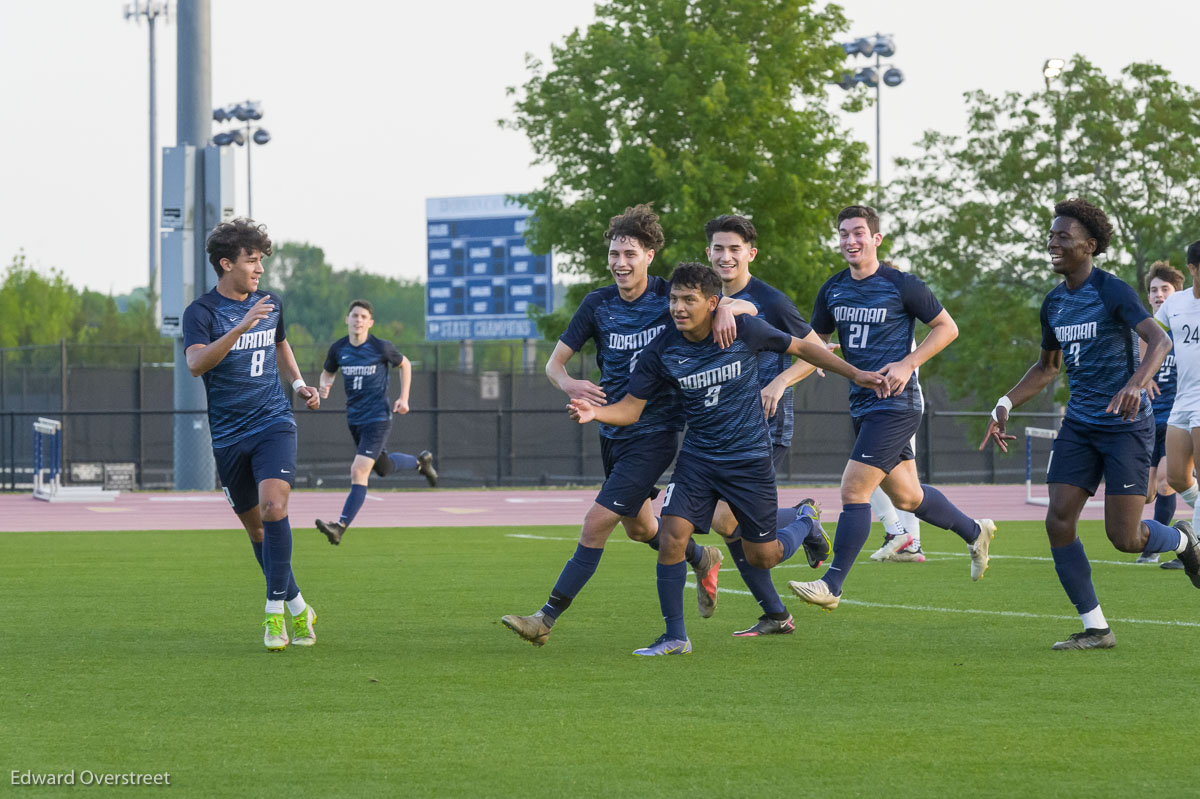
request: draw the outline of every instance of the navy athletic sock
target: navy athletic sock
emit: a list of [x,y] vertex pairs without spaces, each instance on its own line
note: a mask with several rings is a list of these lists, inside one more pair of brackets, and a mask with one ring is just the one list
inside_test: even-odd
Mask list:
[[1144,554],[1171,552],[1177,551],[1180,543],[1180,534],[1178,530],[1154,520],[1145,520],[1144,522],[1149,532],[1146,545],[1143,551]]
[[418,463],[417,458],[408,454],[392,452],[388,455],[396,470],[406,470],[411,471],[417,469]]
[[654,536],[650,539],[646,541],[647,545],[654,551],[658,551],[660,547],[660,532],[656,532]]
[[914,513],[920,520],[941,528],[952,531],[969,544],[973,544],[979,536],[980,530],[978,524],[955,506],[937,489],[922,483],[921,487],[924,493],[924,498]]
[[[266,570],[264,562],[263,546],[263,542],[255,542],[251,540],[252,545],[256,559],[262,570],[265,577],[266,575]],[[295,582],[294,578],[289,569],[289,582],[288,591],[285,600],[290,600],[299,594],[299,590]]]
[[657,586],[661,609],[666,625],[666,634],[673,639],[683,640],[687,638],[683,615],[683,599],[687,570],[686,563],[682,561],[671,565],[657,564]]
[[786,614],[786,609],[771,579],[771,573],[769,569],[762,569],[749,564],[745,556],[742,540],[738,538],[727,542],[729,551],[745,583],[765,614]]
[[694,568],[699,567],[703,554],[703,548],[695,543],[695,539],[689,536],[685,552],[685,561]]
[[543,606],[542,612],[554,620],[566,609],[595,572],[603,553],[603,548],[590,548],[578,543],[575,554],[569,559],[555,584],[547,603]]
[[827,584],[833,594],[840,595],[845,578],[869,537],[871,520],[871,508],[869,503],[851,503],[843,505],[843,509],[838,521],[832,546],[833,558],[830,567],[821,579]]
[[264,521],[263,559],[267,585],[267,600],[272,601],[284,601],[294,584],[290,562],[292,551],[292,533],[287,516],[277,521]]
[[367,491],[367,486],[363,485],[353,484],[344,505],[339,522],[342,525],[348,527],[352,522],[364,503]]
[[1097,608],[1099,604],[1091,578],[1091,568],[1081,540],[1077,538],[1074,542],[1064,547],[1050,548],[1058,576],[1070,600],[1081,615]]
[[1161,524],[1169,526],[1173,522],[1177,506],[1177,494],[1173,493],[1168,495],[1159,494],[1156,499],[1153,519]]
[[777,530],[777,537],[783,546],[783,557],[781,562],[785,562],[793,556],[813,529],[813,522],[811,518],[805,517],[799,517]]

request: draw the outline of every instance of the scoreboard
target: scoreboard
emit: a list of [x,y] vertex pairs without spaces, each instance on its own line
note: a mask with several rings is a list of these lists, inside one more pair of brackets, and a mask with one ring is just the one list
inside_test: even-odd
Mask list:
[[509,202],[503,194],[426,199],[427,231],[426,336],[428,341],[537,338],[536,324],[526,315],[529,306],[538,306],[547,312],[553,309],[553,275],[551,255],[533,255],[524,242],[524,232],[529,212],[524,206]]

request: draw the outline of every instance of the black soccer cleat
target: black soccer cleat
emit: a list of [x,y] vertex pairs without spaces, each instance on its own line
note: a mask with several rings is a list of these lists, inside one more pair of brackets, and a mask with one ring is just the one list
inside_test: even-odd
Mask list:
[[1161,569],[1172,570],[1184,570],[1184,565],[1180,559],[1176,558],[1159,564]]
[[1090,628],[1080,632],[1072,634],[1067,640],[1058,642],[1053,645],[1051,649],[1060,651],[1069,650],[1108,649],[1115,647],[1115,637],[1110,628]]
[[417,461],[418,463],[417,468],[418,472],[424,475],[430,487],[436,487],[438,480],[438,474],[433,464],[433,456],[430,451],[424,450],[418,456]]
[[1188,541],[1183,551],[1178,554],[1178,559],[1183,565],[1185,572],[1195,587],[1200,588],[1200,541],[1197,537],[1190,522],[1183,520],[1179,520],[1172,526],[1185,535]]
[[348,527],[338,522],[326,522],[316,518],[315,525],[318,530],[324,534],[332,545],[339,545],[342,538]]
[[794,506],[797,512],[797,518],[804,517],[812,519],[812,528],[808,536],[801,542],[809,566],[815,569],[820,567],[830,556],[832,549],[830,540],[820,524],[820,509],[815,500],[807,497]]

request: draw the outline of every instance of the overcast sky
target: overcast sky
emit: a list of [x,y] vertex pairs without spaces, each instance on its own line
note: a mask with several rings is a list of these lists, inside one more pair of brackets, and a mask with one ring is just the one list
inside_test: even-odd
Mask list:
[[[422,278],[425,271],[424,201],[426,197],[526,191],[540,181],[524,138],[495,124],[512,109],[505,88],[524,82],[526,52],[547,60],[550,46],[593,19],[594,0],[442,0],[432,3],[212,0],[213,105],[261,99],[272,141],[253,152],[254,211],[276,240],[301,240],[322,246],[336,268],[360,267],[393,277]],[[40,268],[58,267],[76,284],[119,295],[147,282],[148,218],[148,28],[125,21],[121,0],[0,1],[0,264],[7,264],[20,248]],[[928,128],[961,133],[964,90],[1029,92],[1040,88],[1042,61],[1080,52],[1111,74],[1132,61],[1157,60],[1185,84],[1200,85],[1200,64],[1188,46],[1200,19],[1200,3],[1102,0],[1075,5],[1029,0],[987,3],[940,0],[846,0],[851,35],[894,34],[904,85],[883,91],[884,169]],[[159,144],[173,144],[175,136],[175,24],[158,24]],[[847,118],[851,131],[874,147],[874,111]],[[238,149],[238,212],[246,211],[245,150]]]

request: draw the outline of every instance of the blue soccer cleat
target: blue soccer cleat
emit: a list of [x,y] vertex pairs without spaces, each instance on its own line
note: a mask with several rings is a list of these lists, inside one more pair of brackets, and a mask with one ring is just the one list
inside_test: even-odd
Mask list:
[[665,634],[657,639],[650,647],[634,650],[633,655],[640,656],[678,655],[691,653],[692,647],[689,639],[674,639]]

